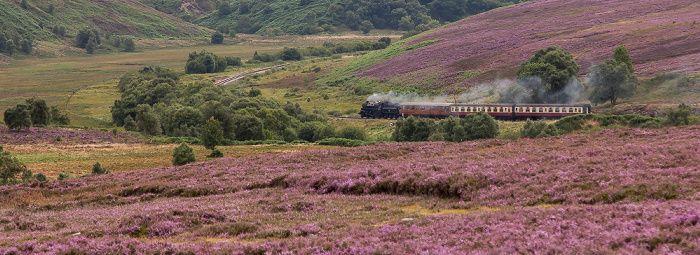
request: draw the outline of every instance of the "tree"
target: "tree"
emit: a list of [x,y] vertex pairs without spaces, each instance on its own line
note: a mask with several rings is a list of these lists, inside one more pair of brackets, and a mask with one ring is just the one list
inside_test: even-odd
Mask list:
[[263,122],[258,118],[254,116],[244,115],[234,115],[233,120],[235,139],[240,141],[249,140],[261,140],[264,138],[263,129]]
[[294,60],[298,61],[302,59],[303,57],[301,52],[296,48],[291,48],[285,47],[282,51],[279,58],[285,61],[289,61]]
[[27,105],[29,105],[32,125],[37,126],[47,126],[52,124],[52,117],[51,108],[47,105],[45,100],[33,98],[26,100]]
[[233,8],[231,6],[228,2],[223,2],[219,1],[218,3],[217,1],[217,11],[219,16],[225,16],[230,14],[233,12]]
[[139,131],[150,137],[162,134],[161,133],[161,126],[159,118],[157,114],[153,110],[151,106],[147,104],[139,104],[136,108],[136,120],[137,126]]
[[52,123],[56,125],[69,125],[70,123],[70,118],[66,112],[66,114],[62,114],[61,109],[56,106],[55,105],[50,107],[51,109],[51,113]]
[[4,121],[7,126],[11,129],[15,129],[19,131],[24,128],[28,128],[32,126],[30,108],[24,104],[19,104],[14,107],[7,109],[4,113]]
[[526,79],[534,77],[541,79],[541,82],[536,86],[535,90],[541,90],[545,92],[544,97],[533,100],[537,103],[557,103],[566,102],[570,100],[565,93],[559,93],[569,84],[573,82],[578,82],[577,75],[581,67],[575,61],[571,54],[562,50],[556,46],[550,46],[545,49],[537,50],[533,56],[519,66],[517,74],[519,79]]
[[224,41],[224,35],[218,31],[213,34],[212,33],[211,39],[211,43],[214,44],[222,44]]
[[189,163],[196,162],[196,156],[192,148],[185,143],[183,142],[180,146],[176,147],[173,152],[173,157],[172,161],[173,165],[178,166],[184,165]]
[[10,153],[4,150],[2,146],[0,146],[0,180],[5,184],[13,183],[19,173],[25,173],[29,171],[24,164],[20,162],[16,157],[12,157]]
[[22,8],[24,9],[28,9],[29,6],[27,0],[22,0],[21,5]]
[[128,131],[137,131],[138,129],[138,128],[135,121],[131,116],[132,115],[127,115],[127,116],[124,121],[124,129]]
[[89,27],[84,27],[83,29],[79,30],[78,34],[77,34],[75,39],[76,45],[77,47],[86,49],[87,46],[91,39],[95,40],[93,41],[95,47],[100,44],[101,44],[101,40],[99,32],[95,29],[93,29]]
[[632,60],[625,47],[623,46],[619,46],[615,49],[614,53],[614,57],[613,59],[619,63],[624,63],[628,68],[630,73],[633,73],[634,71]]
[[135,50],[135,44],[132,38],[128,38],[124,39],[124,51],[127,52],[134,52]]
[[214,150],[216,145],[220,145],[223,139],[223,128],[220,122],[218,121],[212,116],[210,119],[205,122],[201,129],[202,137],[202,142],[205,147],[210,150]]
[[367,20],[365,20],[361,22],[360,26],[360,30],[362,30],[364,34],[368,34],[373,28],[374,30],[374,26],[371,21]]
[[86,45],[85,49],[88,54],[93,54],[97,46],[96,40],[94,38],[90,38],[90,39]]
[[606,101],[610,101],[612,105],[616,104],[618,99],[631,96],[636,88],[632,82],[633,77],[630,72],[627,64],[613,60],[609,60],[594,66],[590,67],[588,71],[589,83],[592,89],[588,99],[593,103],[602,103]]

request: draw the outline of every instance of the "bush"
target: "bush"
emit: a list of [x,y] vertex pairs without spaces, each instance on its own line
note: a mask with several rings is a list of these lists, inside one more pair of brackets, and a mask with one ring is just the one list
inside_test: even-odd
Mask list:
[[462,125],[463,125],[467,135],[467,140],[485,139],[494,138],[499,135],[499,128],[497,123],[493,117],[489,115],[484,112],[480,112],[477,114],[471,114],[466,116],[462,121]]
[[360,140],[362,141],[367,140],[367,135],[366,131],[362,128],[354,126],[349,126],[342,128],[339,132],[339,137],[354,140]]
[[92,170],[92,174],[96,174],[100,175],[103,174],[107,174],[110,172],[102,166],[99,162],[96,162],[93,166]]
[[[5,184],[7,184],[15,181],[17,174],[22,173],[31,173],[24,164],[20,163],[18,159],[11,156],[10,152],[4,151],[2,146],[0,146],[0,181]],[[28,176],[31,177],[31,175]]]
[[62,180],[70,178],[69,174],[64,173],[60,173],[57,179],[58,180]]
[[558,128],[554,125],[547,125],[544,121],[538,120],[540,121],[532,121],[528,119],[525,124],[520,130],[520,137],[525,138],[533,138],[544,137],[555,136],[559,134]]
[[425,118],[419,118],[414,116],[410,116],[404,120],[399,120],[396,124],[396,128],[392,134],[392,140],[400,142],[409,141],[427,141],[428,137],[430,137],[432,131],[435,127],[435,124],[433,120]]
[[685,125],[689,125],[690,123],[691,110],[689,106],[684,103],[681,103],[676,110],[670,108],[668,113],[667,120],[667,124],[673,125],[676,126]]
[[182,144],[174,149],[173,154],[173,159],[172,161],[173,165],[178,166],[184,165],[189,163],[196,162],[196,156],[193,151],[193,149],[185,143],[182,143]]
[[215,32],[211,37],[211,43],[214,44],[222,44],[224,40],[224,36],[223,34],[219,32]]
[[219,149],[215,149],[213,150],[212,150],[211,154],[210,154],[206,157],[211,158],[219,158],[224,156],[223,151],[222,153]]
[[39,181],[48,181],[48,179],[45,174],[41,173],[39,173],[35,175],[34,178],[35,179]]

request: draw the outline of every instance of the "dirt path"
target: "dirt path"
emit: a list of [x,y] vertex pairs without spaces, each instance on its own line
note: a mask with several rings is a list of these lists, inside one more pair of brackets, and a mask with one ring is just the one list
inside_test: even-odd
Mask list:
[[234,82],[250,74],[261,73],[276,68],[280,68],[288,65],[291,63],[286,63],[284,64],[278,65],[261,69],[250,71],[245,73],[232,76],[228,76],[222,77],[222,79],[214,83],[217,85],[226,85],[230,83]]

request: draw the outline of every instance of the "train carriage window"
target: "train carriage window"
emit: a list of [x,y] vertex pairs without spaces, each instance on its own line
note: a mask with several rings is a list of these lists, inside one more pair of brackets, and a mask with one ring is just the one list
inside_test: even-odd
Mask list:
[[569,108],[569,111],[567,112],[573,113],[573,109],[575,108]]
[[558,113],[560,112],[560,108],[555,108],[555,112]]
[[420,110],[425,110],[425,109],[424,105],[423,107],[420,107]]

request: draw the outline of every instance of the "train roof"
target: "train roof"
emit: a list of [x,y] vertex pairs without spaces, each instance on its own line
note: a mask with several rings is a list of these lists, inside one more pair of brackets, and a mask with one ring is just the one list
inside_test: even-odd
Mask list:
[[450,106],[453,104],[449,103],[445,103],[427,102],[403,102],[405,103],[400,103],[400,105],[412,105],[429,106]]
[[584,107],[590,105],[588,104],[517,104],[514,106],[519,107],[517,106],[526,107]]
[[451,105],[458,106],[472,106],[483,107],[502,106],[512,106],[516,104],[510,103],[491,104],[472,103],[456,103],[458,104],[453,104]]

